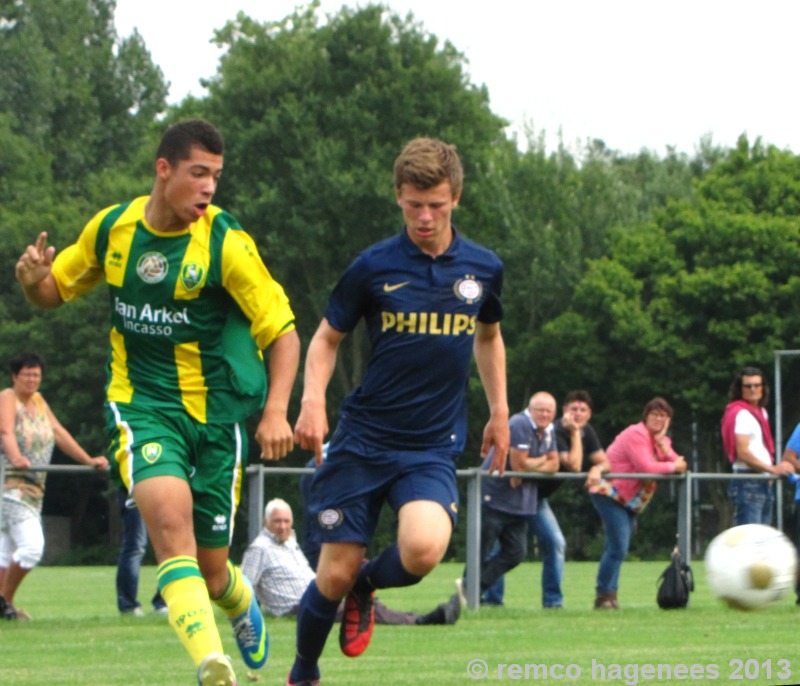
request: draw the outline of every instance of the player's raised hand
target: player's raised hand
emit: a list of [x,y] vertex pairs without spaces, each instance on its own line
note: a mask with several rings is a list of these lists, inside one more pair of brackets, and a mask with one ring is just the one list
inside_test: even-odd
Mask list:
[[46,247],[47,232],[41,232],[34,245],[28,245],[25,251],[20,257],[16,265],[16,278],[23,287],[35,286],[47,277],[51,272],[55,248],[52,246]]

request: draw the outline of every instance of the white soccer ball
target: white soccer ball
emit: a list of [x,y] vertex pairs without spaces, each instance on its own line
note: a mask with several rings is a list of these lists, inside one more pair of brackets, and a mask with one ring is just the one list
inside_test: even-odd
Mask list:
[[705,555],[705,572],[709,587],[715,595],[732,608],[747,610],[756,610],[778,602],[795,588],[797,573],[797,555],[794,545],[782,532],[769,526],[757,524],[748,524],[734,527],[722,532],[711,541]]

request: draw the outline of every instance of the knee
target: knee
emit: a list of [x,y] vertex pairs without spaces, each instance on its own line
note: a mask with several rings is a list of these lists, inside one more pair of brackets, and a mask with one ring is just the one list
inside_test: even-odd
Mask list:
[[566,539],[560,531],[554,541],[554,550],[555,554],[561,557],[564,557],[566,550]]
[[317,586],[321,594],[330,600],[339,600],[347,594],[354,584],[358,574],[359,567],[353,568],[343,564],[330,564],[325,566],[319,565],[316,580]]
[[566,547],[566,541],[560,530],[550,531],[547,536],[538,537],[539,543],[545,554],[552,554],[562,556],[564,555]]
[[623,561],[627,554],[628,549],[628,545],[621,541],[609,541],[609,543],[606,547],[606,552],[609,558],[620,562]]
[[519,546],[512,549],[508,551],[508,555],[509,562],[516,566],[522,563],[525,559],[527,552],[526,546]]
[[404,569],[411,574],[422,577],[427,575],[436,567],[443,557],[446,549],[439,545],[432,543],[427,543],[422,541],[400,546],[400,557]]

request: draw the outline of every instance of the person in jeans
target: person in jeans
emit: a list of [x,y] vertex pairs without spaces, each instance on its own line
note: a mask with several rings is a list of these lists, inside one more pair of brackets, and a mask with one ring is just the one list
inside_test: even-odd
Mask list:
[[[749,474],[770,473],[779,476],[785,474],[786,466],[775,466],[775,447],[765,407],[769,398],[769,386],[761,370],[754,367],[746,367],[737,372],[729,390],[729,403],[726,407],[721,423],[723,447],[735,474]],[[774,481],[761,479],[732,479],[729,484],[728,496],[734,508],[733,525],[752,523],[771,525],[774,496]]]
[[[609,465],[600,440],[589,422],[592,412],[592,399],[587,391],[577,390],[568,393],[562,407],[563,415],[553,423],[559,458],[559,471],[587,472],[586,488],[598,484],[603,473],[609,471]],[[565,561],[566,541],[548,499],[564,482],[563,478],[536,481],[538,499],[536,513],[528,518],[529,529],[536,536],[542,551],[542,606],[546,609],[563,608],[563,596],[561,585]],[[504,594],[504,580],[501,576],[482,596],[482,603],[502,605]]]
[[[567,394],[563,406],[563,415],[553,423],[559,456],[559,471],[587,472],[586,486],[590,487],[599,483],[602,473],[609,471],[609,465],[600,440],[589,422],[592,412],[592,399],[587,391],[577,390]],[[561,586],[565,561],[566,542],[549,499],[564,482],[563,478],[538,482],[538,510],[531,522],[531,530],[536,536],[542,551],[542,608],[559,608],[563,606],[563,594]]]
[[[138,600],[138,589],[141,564],[145,554],[148,539],[145,524],[133,500],[129,498],[125,489],[118,489],[116,496],[122,523],[122,541],[118,561],[116,579],[117,602],[120,613],[139,617],[145,615]],[[151,600],[153,611],[163,614],[167,614],[167,606],[157,588]]]
[[[483,595],[505,574],[523,561],[526,554],[529,521],[537,512],[537,480],[514,477],[503,479],[488,476],[480,481],[482,485],[480,590]],[[558,456],[552,421],[556,411],[556,401],[550,393],[539,392],[532,396],[526,409],[513,415],[509,422],[511,442],[506,465],[510,471],[554,473],[558,468]],[[482,469],[490,471],[493,455],[485,459]]]
[[[629,479],[604,479],[590,489],[590,498],[603,523],[605,535],[604,547],[597,574],[595,609],[619,609],[617,595],[621,566],[627,554],[636,516],[644,510],[655,492],[656,484],[655,480]],[[661,474],[684,473],[687,466],[685,460],[674,451],[670,439],[667,435],[674,411],[665,399],[656,396],[644,406],[642,421],[626,428],[616,437],[606,452],[613,473],[656,473]]]

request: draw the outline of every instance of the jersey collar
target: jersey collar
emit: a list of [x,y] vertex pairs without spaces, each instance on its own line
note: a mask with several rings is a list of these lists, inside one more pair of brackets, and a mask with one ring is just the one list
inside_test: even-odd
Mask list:
[[435,258],[431,257],[412,242],[408,235],[407,228],[405,224],[399,236],[400,244],[409,256],[425,256],[432,260],[451,259],[457,257],[460,250],[461,242],[460,234],[455,226],[451,224],[453,235],[453,239],[445,252]]

